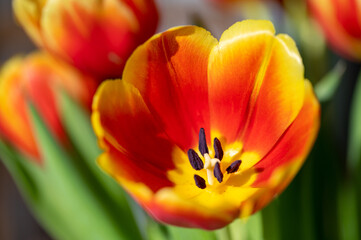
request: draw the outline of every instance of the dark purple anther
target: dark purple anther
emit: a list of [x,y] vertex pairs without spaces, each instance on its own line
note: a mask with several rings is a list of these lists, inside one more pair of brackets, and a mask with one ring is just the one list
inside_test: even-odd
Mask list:
[[221,144],[221,142],[217,139],[219,138],[214,138],[214,144],[215,158],[216,158],[220,160],[222,160],[223,156],[224,152],[223,154],[223,150]]
[[195,170],[199,170],[203,169],[204,165],[203,162],[198,155],[193,149],[189,149],[188,152],[188,157],[191,165]]
[[206,183],[204,179],[198,175],[195,174],[194,177],[195,182],[196,186],[200,188],[201,189],[205,189],[206,187]]
[[229,175],[229,173],[233,173],[237,171],[238,171],[239,167],[240,166],[242,161],[241,160],[237,160],[233,162],[226,170]]
[[204,128],[201,128],[199,132],[199,150],[204,157],[205,152],[206,153],[209,153],[206,141],[205,131]]
[[223,175],[221,171],[219,162],[218,161],[215,165],[214,170],[214,175],[217,179],[220,184],[223,180]]

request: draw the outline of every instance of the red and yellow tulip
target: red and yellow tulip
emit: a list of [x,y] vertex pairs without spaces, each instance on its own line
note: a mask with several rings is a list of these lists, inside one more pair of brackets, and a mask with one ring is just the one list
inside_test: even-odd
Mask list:
[[0,72],[0,136],[6,139],[24,153],[34,158],[36,160],[41,162],[39,152],[34,137],[27,105],[29,100],[33,103],[36,108],[53,134],[61,141],[66,141],[66,136],[62,126],[59,114],[58,95],[60,91],[65,91],[85,107],[90,109],[92,98],[96,88],[95,81],[89,77],[85,77],[72,67],[62,62],[57,61],[47,54],[43,53],[34,53],[26,57],[14,57],[4,64]]
[[355,61],[361,61],[361,5],[360,1],[356,0],[343,1],[339,0],[308,0],[309,6],[313,14],[320,25],[326,37],[330,44],[337,52],[345,57]]
[[43,0],[27,1],[29,0],[14,0],[13,3],[15,14],[20,23],[37,45],[64,59],[79,69],[93,76],[101,79],[108,78],[121,77],[124,65],[127,59],[136,47],[153,35],[156,29],[158,21],[158,14],[153,0],[88,0],[84,1],[74,0],[57,0],[53,1]]
[[204,29],[193,26],[177,27],[156,35],[138,48],[127,62],[122,80],[105,81],[98,89],[93,102],[92,122],[101,147],[105,151],[98,159],[100,166],[111,175],[156,219],[162,222],[180,226],[216,229],[224,226],[240,216],[247,216],[262,208],[286,187],[300,168],[312,146],[319,128],[319,105],[309,81],[304,79],[304,69],[302,61],[294,42],[289,36],[282,34],[275,36],[274,26],[268,21],[247,20],[235,24],[225,31],[219,41]]
[[210,0],[208,1],[214,2],[214,3],[223,5],[224,4],[231,4],[239,2],[263,2],[276,1],[280,3],[281,4],[283,4],[284,0]]

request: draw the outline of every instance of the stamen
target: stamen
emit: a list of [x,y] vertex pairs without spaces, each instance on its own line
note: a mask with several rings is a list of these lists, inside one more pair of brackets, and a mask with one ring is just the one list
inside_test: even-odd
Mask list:
[[200,188],[201,189],[205,189],[206,187],[206,183],[204,179],[198,175],[195,174],[194,177],[195,182],[196,186]]
[[218,161],[215,165],[214,170],[214,175],[217,179],[220,184],[223,180],[223,175],[221,171],[219,162]]
[[221,142],[217,139],[219,138],[214,138],[214,144],[215,158],[216,158],[220,160],[222,160],[223,156],[224,152],[223,154],[223,150],[221,144]]
[[199,132],[199,150],[203,156],[205,153],[209,153],[206,141],[205,131],[204,128],[201,128]]
[[193,149],[189,149],[188,152],[188,157],[191,165],[195,170],[199,170],[203,169],[204,165],[203,162],[198,155]]
[[237,171],[238,171],[239,167],[240,166],[242,161],[241,160],[237,160],[233,162],[226,170],[229,175],[229,173],[233,173]]
[[[221,184],[224,176],[221,170],[220,163],[224,156],[224,152],[222,148],[222,145],[218,138],[214,138],[213,144],[215,153],[214,158],[209,157],[209,152],[206,140],[206,137],[204,128],[200,128],[199,135],[199,142],[198,149],[202,155],[201,157],[192,149],[188,149],[188,156],[191,166],[196,170],[206,169],[207,180],[207,184],[206,186],[206,180],[198,175],[194,174],[194,180],[197,187],[204,189],[208,185],[211,186],[214,184],[214,178],[216,178]],[[228,174],[232,173],[237,172],[242,162],[241,160],[237,160],[232,163],[226,170]],[[204,164],[201,158],[203,156],[204,158]]]

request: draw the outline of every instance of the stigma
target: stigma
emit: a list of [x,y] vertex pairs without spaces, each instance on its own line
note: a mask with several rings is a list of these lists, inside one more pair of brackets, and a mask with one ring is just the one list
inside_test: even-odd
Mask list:
[[[223,174],[221,170],[221,162],[223,158],[224,154],[221,143],[218,138],[214,138],[213,145],[214,151],[215,153],[213,159],[209,154],[208,146],[207,145],[205,131],[202,127],[199,132],[199,140],[198,147],[199,151],[203,157],[204,161],[204,164],[202,160],[198,155],[197,152],[192,149],[188,149],[188,155],[189,161],[194,170],[199,171],[203,169],[206,170],[207,180],[209,186],[214,185],[215,179],[220,183],[224,182],[223,181]],[[226,171],[228,175],[229,174],[237,172],[241,164],[241,160],[235,160],[231,165],[227,167]],[[196,174],[194,176],[195,184],[198,188],[205,189],[207,185],[205,179]]]

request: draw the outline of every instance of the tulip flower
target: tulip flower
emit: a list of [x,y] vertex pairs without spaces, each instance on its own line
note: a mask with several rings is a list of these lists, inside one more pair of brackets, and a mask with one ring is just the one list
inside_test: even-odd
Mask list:
[[149,38],[155,32],[158,21],[158,14],[153,0],[143,0],[139,1],[127,0],[104,0],[98,1],[94,0],[80,1],[76,0],[64,1],[60,0],[52,1],[42,1],[14,0],[13,5],[16,17],[25,30],[37,45],[47,50],[58,57],[62,58],[81,70],[89,74],[102,80],[108,78],[121,77],[125,62],[135,48]]
[[304,69],[302,61],[294,42],[289,36],[282,34],[276,35],[272,22],[261,20],[246,20],[235,24],[223,33],[219,41],[203,28],[192,26],[177,27],[154,36],[136,50],[127,62],[122,80],[110,80],[102,83],[94,97],[92,119],[94,129],[104,153],[98,157],[98,164],[112,176],[156,219],[162,222],[179,226],[215,229],[225,226],[239,216],[245,217],[259,210],[284,189],[299,170],[315,140],[319,125],[319,105],[309,81],[304,79]]
[[309,7],[315,18],[320,25],[322,30],[331,46],[334,48],[336,52],[349,59],[355,61],[361,61],[361,6],[357,0],[343,1],[319,0],[308,0]]
[[31,126],[27,105],[29,101],[35,106],[54,135],[62,142],[66,141],[66,136],[61,123],[57,101],[59,92],[64,91],[85,107],[90,108],[92,97],[96,87],[94,80],[88,77],[85,77],[72,67],[62,62],[57,61],[47,54],[43,53],[34,53],[26,57],[14,57],[3,65],[0,74],[0,136],[6,139],[24,153],[32,157],[37,161],[41,161]]
[[238,2],[240,2],[240,0],[209,0],[212,2],[219,4],[228,4]]
[[[262,2],[276,1],[274,0],[208,0],[217,4],[230,4],[240,2],[260,2],[264,1]],[[283,4],[284,0],[276,0],[278,2],[281,4]]]

